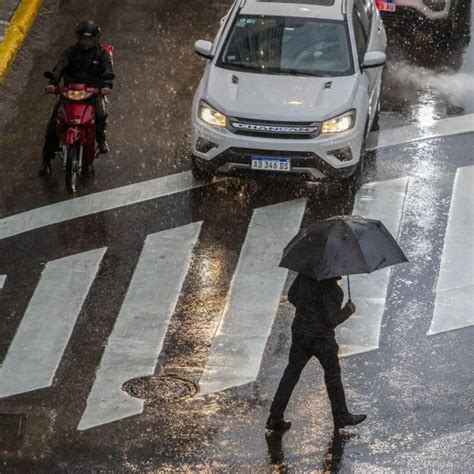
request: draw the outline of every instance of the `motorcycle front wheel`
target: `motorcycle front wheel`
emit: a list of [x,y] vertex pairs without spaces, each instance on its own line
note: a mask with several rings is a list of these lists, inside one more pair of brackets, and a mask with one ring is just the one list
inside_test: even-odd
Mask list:
[[80,145],[77,144],[73,145],[69,145],[66,151],[66,188],[69,194],[75,193],[77,188],[77,182],[80,175],[81,170],[80,157]]

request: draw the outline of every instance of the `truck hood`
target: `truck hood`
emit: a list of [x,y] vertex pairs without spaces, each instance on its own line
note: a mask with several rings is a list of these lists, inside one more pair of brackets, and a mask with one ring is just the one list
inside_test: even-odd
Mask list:
[[292,122],[306,122],[326,120],[346,111],[351,108],[356,91],[357,83],[357,76],[326,77],[297,76],[251,73],[229,70],[212,66],[207,69],[203,79],[202,98],[221,112],[229,116],[261,120]]

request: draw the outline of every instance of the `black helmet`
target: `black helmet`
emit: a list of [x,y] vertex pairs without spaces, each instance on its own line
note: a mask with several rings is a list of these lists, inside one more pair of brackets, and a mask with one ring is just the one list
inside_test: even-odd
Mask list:
[[100,37],[101,33],[100,27],[92,20],[84,21],[77,24],[75,31],[76,35],[85,37],[96,38]]

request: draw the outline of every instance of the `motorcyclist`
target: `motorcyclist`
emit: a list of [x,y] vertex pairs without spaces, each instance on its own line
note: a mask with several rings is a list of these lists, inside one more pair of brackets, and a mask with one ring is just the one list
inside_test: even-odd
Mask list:
[[[104,96],[110,94],[113,86],[113,67],[111,54],[102,47],[99,42],[101,31],[99,27],[95,22],[90,20],[80,22],[76,27],[77,43],[62,53],[51,74],[49,84],[46,88],[47,93],[53,93],[62,79],[65,86],[72,83],[82,83],[90,87],[99,88],[101,95],[96,98],[95,102],[96,116],[96,137],[99,153],[105,154],[109,150],[106,138],[107,114],[105,108]],[[59,100],[54,107],[46,129],[45,138],[42,154],[42,161],[39,173],[44,176],[50,174],[50,163],[55,153],[59,148],[59,141],[57,131],[57,116],[59,105]]]

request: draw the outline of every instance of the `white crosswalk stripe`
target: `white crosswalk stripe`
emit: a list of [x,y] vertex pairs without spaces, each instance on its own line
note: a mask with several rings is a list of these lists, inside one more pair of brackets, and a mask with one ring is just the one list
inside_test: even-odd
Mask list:
[[87,401],[87,406],[77,429],[83,430],[138,414],[143,411],[143,401],[130,396],[120,389],[124,383],[133,378],[153,374],[164,339],[186,275],[188,271],[194,246],[198,238],[202,222],[153,234],[148,236],[121,309],[106,347],[94,384]]
[[[43,227],[94,214],[174,194],[187,191],[204,186],[210,183],[195,182],[190,171],[179,173],[96,193],[34,209],[18,214],[0,219],[0,240]],[[214,182],[221,181],[227,178],[215,178]]]
[[402,126],[393,129],[381,130],[370,134],[367,146],[367,150],[374,150],[387,147],[391,147],[413,142],[454,135],[474,132],[474,114],[468,114],[446,118],[435,121],[429,126],[419,124]]
[[474,195],[472,191],[474,180],[474,165],[458,169],[455,179],[450,211],[449,215],[436,291],[435,307],[431,325],[427,334],[430,335],[474,325],[474,312],[472,303],[474,292]]
[[50,386],[60,362],[83,304],[96,275],[107,248],[101,248],[49,262],[46,266],[36,289],[0,369],[0,397],[5,397]]
[[0,275],[0,289],[2,289],[5,283],[7,276],[5,275]]
[[208,394],[254,381],[257,377],[262,357],[278,306],[288,271],[278,267],[284,246],[297,232],[300,227],[307,200],[301,199],[255,209],[241,253],[221,322],[213,341],[205,368],[200,381],[200,394]]
[[[347,356],[370,351],[378,348],[381,325],[384,311],[388,286],[391,272],[390,267],[368,275],[361,275],[351,276],[351,296],[357,307],[357,313],[337,328],[337,337],[341,350],[341,356]],[[353,211],[353,215],[359,215],[369,218],[381,220],[393,236],[398,240],[406,195],[409,187],[409,178],[402,178],[393,180],[368,184],[363,186],[357,193]]]

